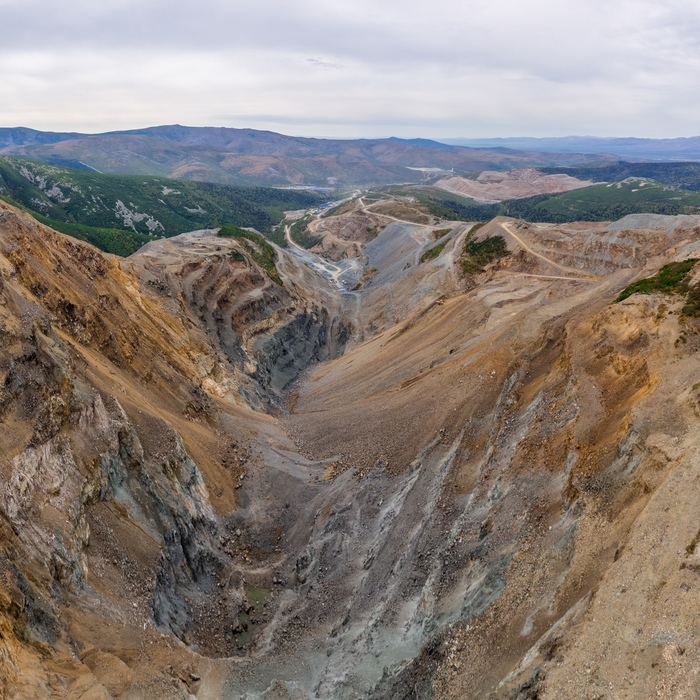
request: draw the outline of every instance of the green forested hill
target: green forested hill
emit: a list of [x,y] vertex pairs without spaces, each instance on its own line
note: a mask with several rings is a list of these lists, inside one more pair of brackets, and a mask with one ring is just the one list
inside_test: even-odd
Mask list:
[[284,210],[306,208],[319,202],[319,195],[306,191],[257,187],[240,187],[189,181],[180,181],[148,176],[126,176],[106,175],[92,171],[74,169],[0,155],[0,196],[34,213],[44,222],[64,232],[89,241],[105,250],[123,255],[131,253],[152,237],[171,236],[187,231],[230,223],[267,232],[284,217]]
[[574,167],[547,167],[537,168],[542,172],[549,174],[566,174],[579,179],[597,182],[618,182],[631,177],[652,179],[662,184],[672,186],[691,191],[700,191],[700,162],[656,162],[636,163],[618,162],[596,166]]
[[642,178],[630,178],[621,182],[596,185],[555,195],[541,195],[522,199],[508,200],[495,204],[483,204],[464,198],[458,198],[450,193],[439,193],[435,190],[424,190],[422,196],[436,215],[446,218],[469,220],[486,220],[502,214],[530,221],[560,223],[576,221],[614,221],[628,214],[641,213],[653,213],[671,215],[700,213],[700,193],[687,191]]

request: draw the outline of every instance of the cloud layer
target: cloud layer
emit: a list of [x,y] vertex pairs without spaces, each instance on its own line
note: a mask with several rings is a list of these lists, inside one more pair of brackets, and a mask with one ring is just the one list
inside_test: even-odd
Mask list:
[[619,0],[615,4],[598,0],[448,0],[327,3],[316,0],[259,0],[254,3],[162,1],[158,0],[54,3],[50,0],[0,0],[0,15],[6,28],[0,48],[0,126],[24,125],[42,129],[94,131],[169,123],[265,128],[288,133],[323,136],[419,136],[432,137],[587,134],[668,137],[699,134],[700,93],[696,89],[700,75],[700,6],[686,0]]

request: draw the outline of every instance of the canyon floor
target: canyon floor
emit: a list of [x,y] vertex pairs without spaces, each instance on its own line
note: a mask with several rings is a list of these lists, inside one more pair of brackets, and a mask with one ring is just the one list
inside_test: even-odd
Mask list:
[[[378,236],[358,242],[368,274],[354,291],[342,292],[292,252],[278,249],[276,273],[265,268],[262,242],[201,231],[152,242],[128,259],[115,258],[44,227],[16,209],[0,206],[0,698],[305,700],[315,698],[553,700],[570,699],[697,698],[700,694],[700,517],[700,325],[682,312],[681,295],[637,294],[614,304],[620,290],[671,262],[700,256],[700,218],[637,215],[609,224],[528,224],[503,217],[475,229],[471,223],[384,219]],[[466,238],[503,237],[509,253],[472,274],[462,272],[460,258]],[[438,256],[421,262],[424,252],[436,244],[435,230],[445,245]]]

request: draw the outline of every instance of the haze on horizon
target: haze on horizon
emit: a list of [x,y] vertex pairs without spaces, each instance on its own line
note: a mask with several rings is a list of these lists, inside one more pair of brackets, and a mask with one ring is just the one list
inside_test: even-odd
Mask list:
[[264,0],[247,4],[208,0],[197,3],[159,0],[53,3],[46,0],[0,0],[5,33],[0,50],[0,126],[26,126],[42,130],[98,132],[173,123],[266,129],[297,135],[328,137],[424,137],[429,138],[581,135],[663,137],[698,135],[700,59],[700,6],[687,0],[553,1],[480,0],[424,2],[387,0],[379,6],[366,0],[330,4],[316,0]]

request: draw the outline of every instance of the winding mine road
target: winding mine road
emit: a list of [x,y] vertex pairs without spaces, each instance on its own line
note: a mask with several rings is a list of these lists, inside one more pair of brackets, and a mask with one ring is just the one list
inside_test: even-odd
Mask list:
[[346,291],[349,286],[353,286],[358,281],[362,265],[357,258],[348,258],[336,263],[321,257],[299,246],[293,239],[291,235],[291,226],[285,225],[285,238],[289,247],[289,251],[325,278],[331,280],[340,291]]
[[[598,281],[602,278],[578,269],[569,267],[559,264],[547,257],[531,248],[519,235],[512,230],[512,225],[508,222],[503,222],[498,224],[525,250],[532,255],[539,258],[548,264],[564,272],[573,273],[578,276],[579,281]],[[571,279],[571,277],[567,277],[564,279]]]
[[[386,218],[395,222],[412,225],[414,226],[435,229],[444,227],[445,223],[439,223],[434,225],[430,224],[424,224],[412,221],[401,219],[381,212],[377,212],[371,209],[372,204],[366,206],[361,196],[358,200],[361,206],[360,212],[361,211],[366,214],[370,214],[374,216]],[[378,203],[377,204],[381,203],[381,199]]]

